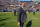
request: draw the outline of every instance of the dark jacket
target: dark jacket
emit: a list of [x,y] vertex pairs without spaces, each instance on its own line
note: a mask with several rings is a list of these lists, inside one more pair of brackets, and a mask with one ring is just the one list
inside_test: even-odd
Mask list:
[[18,22],[20,22],[25,23],[26,21],[26,17],[27,17],[26,13],[26,9],[25,12],[21,6],[18,11]]
[[16,13],[16,10],[14,8],[14,13]]

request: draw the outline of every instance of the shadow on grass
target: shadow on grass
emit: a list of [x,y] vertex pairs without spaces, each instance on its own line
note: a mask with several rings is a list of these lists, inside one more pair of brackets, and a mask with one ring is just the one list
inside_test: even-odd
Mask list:
[[26,24],[26,27],[31,27],[32,24],[32,20],[27,23],[29,24]]
[[0,16],[5,16],[7,14],[3,13],[5,14],[0,14]]
[[5,23],[1,24],[0,25],[1,26],[7,24]]
[[10,18],[5,18],[7,19],[1,19],[0,21],[3,21],[8,19]]

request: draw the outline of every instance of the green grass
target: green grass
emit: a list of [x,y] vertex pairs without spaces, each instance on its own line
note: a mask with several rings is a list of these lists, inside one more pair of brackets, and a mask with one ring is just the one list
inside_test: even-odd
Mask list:
[[[17,14],[15,17],[14,14],[11,12],[0,12],[0,27],[18,27],[17,24]],[[36,15],[33,15],[33,13],[28,14],[27,12],[27,20],[25,24],[24,23],[24,27],[26,27],[26,24],[31,20],[32,20],[32,24],[31,27],[40,27],[40,12],[36,12]]]

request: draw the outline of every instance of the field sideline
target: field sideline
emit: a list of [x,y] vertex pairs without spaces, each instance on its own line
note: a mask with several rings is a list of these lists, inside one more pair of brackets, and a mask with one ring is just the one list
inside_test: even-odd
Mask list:
[[[15,17],[14,14],[11,12],[0,12],[0,27],[18,27],[17,24],[17,13]],[[26,27],[27,23],[31,20],[32,20],[32,24],[31,27],[40,27],[40,12],[36,12],[36,13],[37,14],[33,15],[32,11],[29,15],[27,12],[27,19],[25,25],[24,23],[24,27]]]

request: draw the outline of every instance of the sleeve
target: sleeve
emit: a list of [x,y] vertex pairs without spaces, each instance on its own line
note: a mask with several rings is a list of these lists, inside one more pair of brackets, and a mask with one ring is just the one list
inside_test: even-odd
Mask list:
[[21,8],[19,8],[18,13],[18,22],[20,22],[21,14]]

